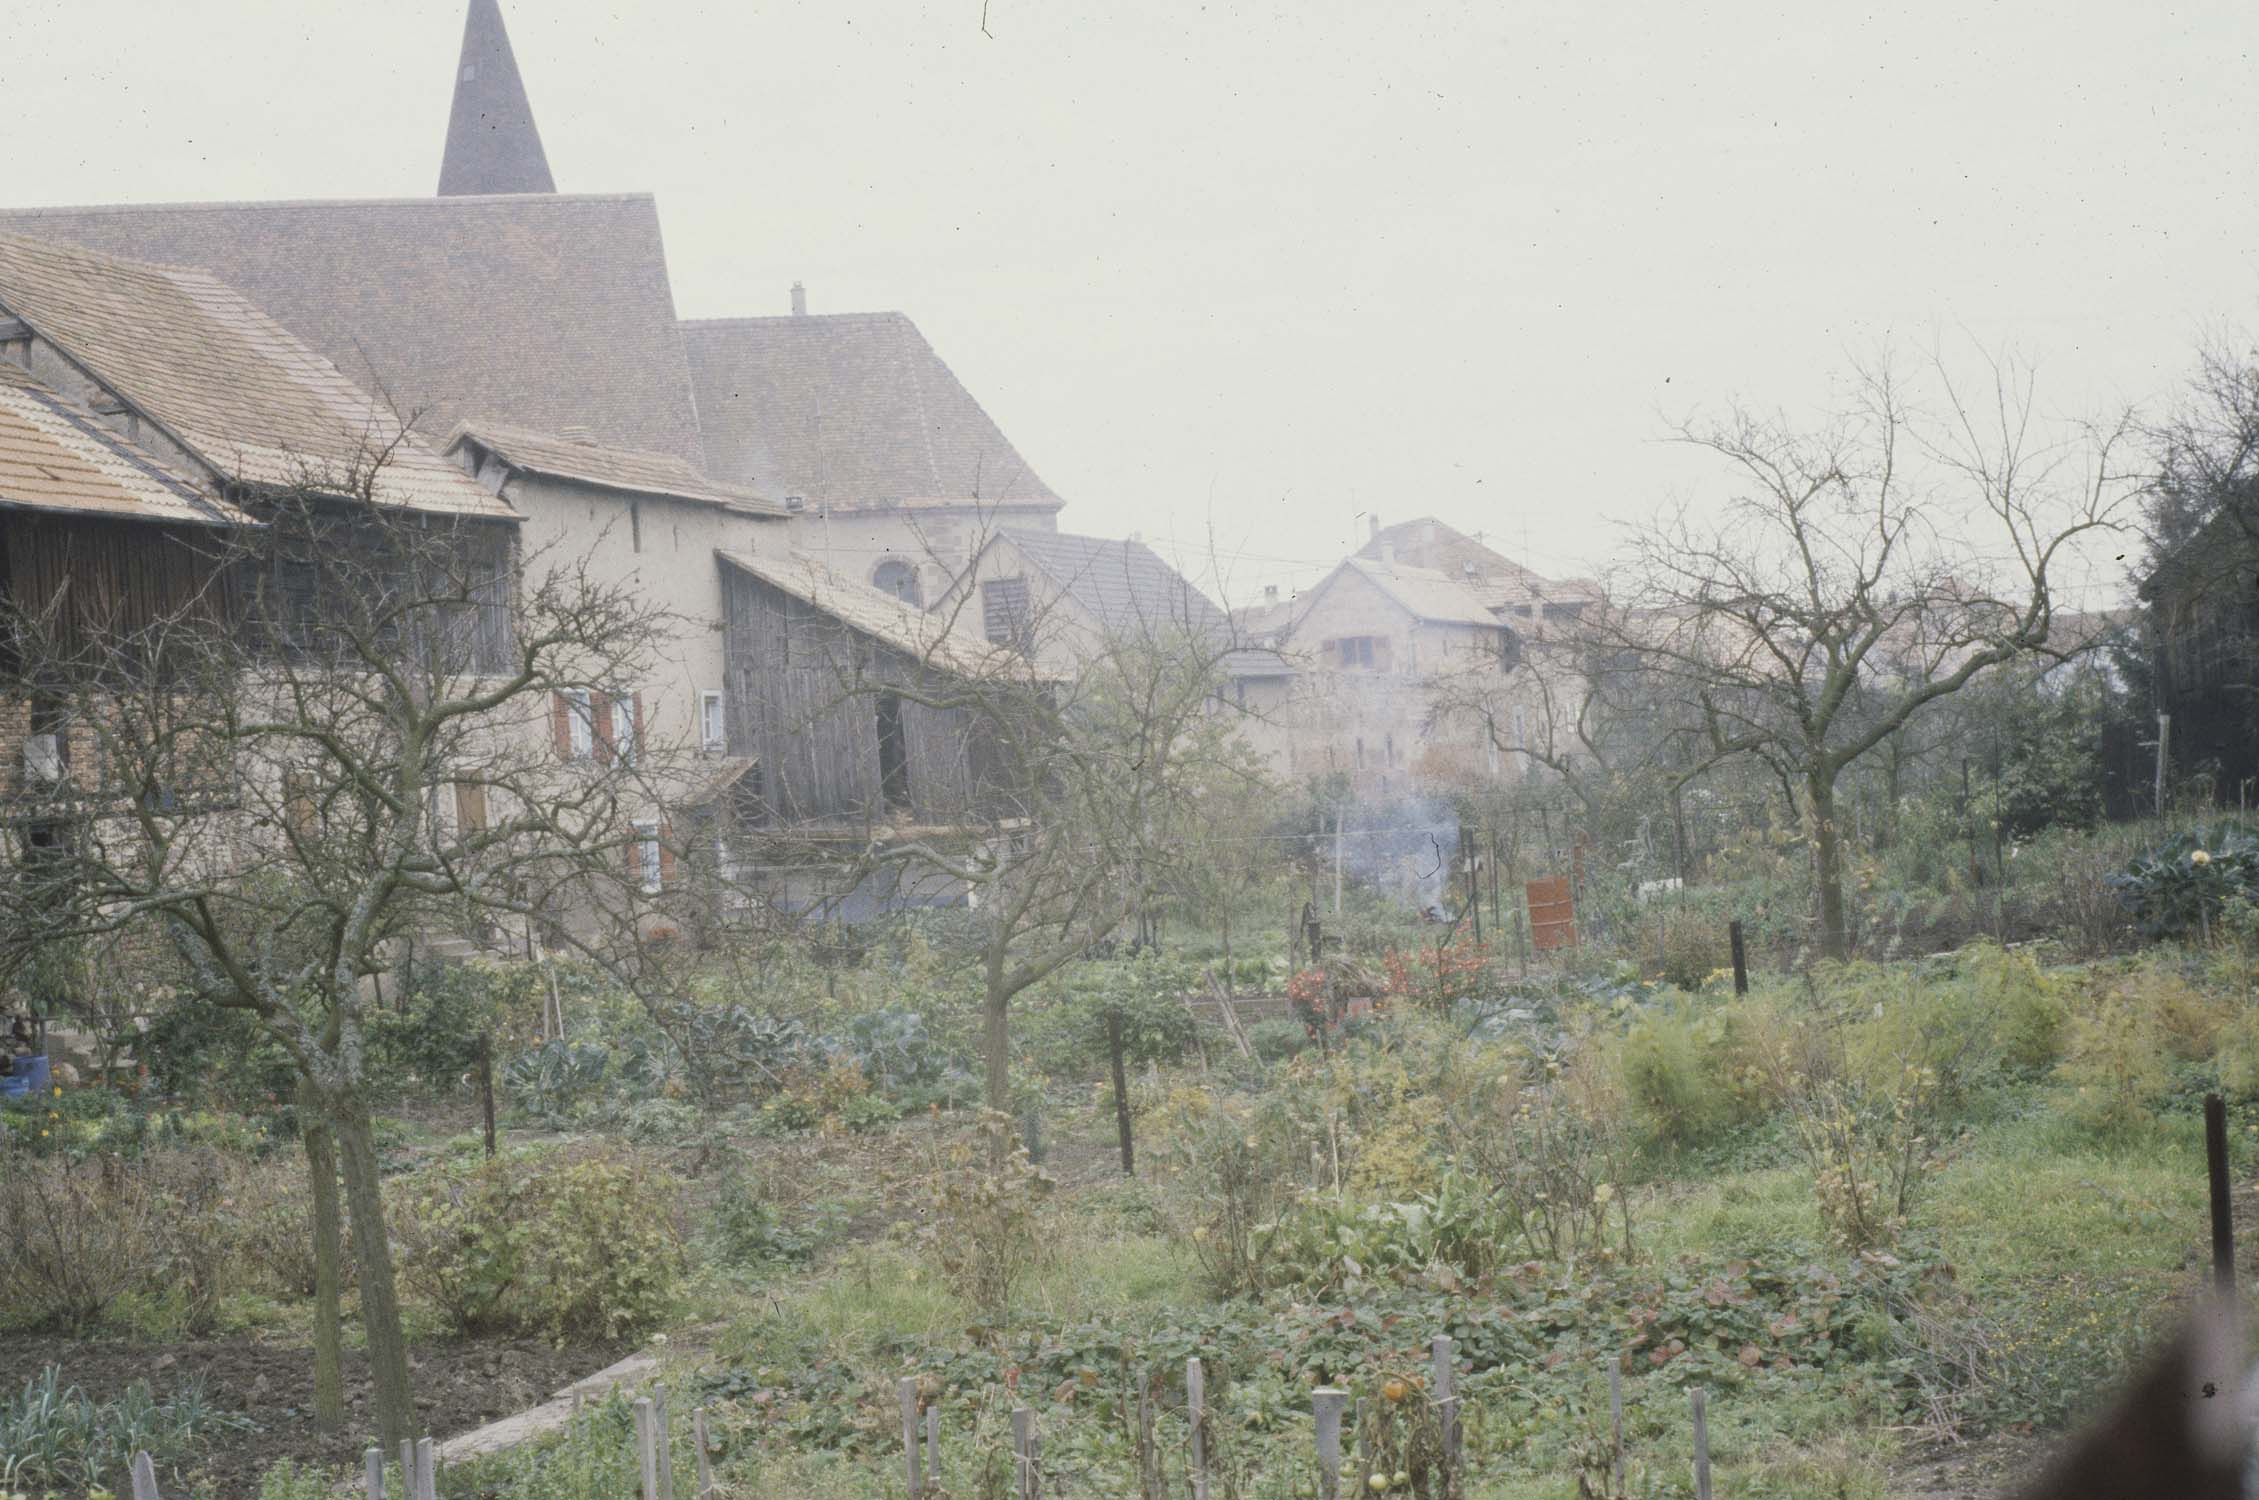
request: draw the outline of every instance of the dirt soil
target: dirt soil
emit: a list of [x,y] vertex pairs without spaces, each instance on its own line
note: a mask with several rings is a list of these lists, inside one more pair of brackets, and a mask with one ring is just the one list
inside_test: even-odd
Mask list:
[[[335,1466],[357,1464],[372,1425],[366,1361],[357,1350],[344,1354],[346,1421],[341,1433],[323,1435],[314,1425],[312,1410],[312,1355],[309,1347],[247,1340],[215,1340],[159,1346],[113,1340],[11,1339],[6,1356],[12,1378],[26,1378],[51,1363],[59,1365],[64,1385],[77,1385],[97,1400],[113,1399],[135,1380],[146,1380],[159,1401],[189,1376],[202,1376],[207,1399],[223,1410],[244,1414],[258,1425],[251,1431],[226,1431],[202,1441],[160,1485],[164,1494],[186,1494],[201,1481],[215,1500],[250,1500],[267,1468],[283,1457]],[[437,1440],[532,1406],[626,1354],[632,1344],[556,1348],[537,1340],[421,1344],[411,1349],[415,1394],[424,1427]]]

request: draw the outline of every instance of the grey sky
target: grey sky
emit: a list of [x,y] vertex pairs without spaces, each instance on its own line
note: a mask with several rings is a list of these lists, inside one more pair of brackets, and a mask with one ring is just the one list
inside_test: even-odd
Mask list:
[[[1063,525],[1201,549],[1211,518],[1233,592],[1309,579],[1363,531],[1354,514],[1439,515],[1550,572],[1585,571],[1611,546],[1610,523],[1715,487],[1716,470],[1655,440],[1665,418],[1736,397],[1797,410],[1821,399],[1847,348],[2011,341],[2041,367],[2044,405],[2063,412],[2168,395],[2206,329],[2249,318],[2259,259],[2259,101],[2250,0],[2152,7],[2062,1],[1863,9],[1809,4],[1076,3],[991,0],[983,36],[980,0],[635,4],[503,0],[560,189],[657,193],[682,314],[780,313],[796,277],[816,309],[908,311],[1069,507]],[[426,195],[434,189],[462,17],[461,1],[9,0],[0,19],[10,204]]]

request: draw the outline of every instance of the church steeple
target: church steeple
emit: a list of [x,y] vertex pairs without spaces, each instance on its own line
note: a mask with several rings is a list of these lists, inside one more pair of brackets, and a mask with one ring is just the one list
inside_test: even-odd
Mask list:
[[440,196],[555,192],[555,186],[496,0],[470,0],[438,192]]

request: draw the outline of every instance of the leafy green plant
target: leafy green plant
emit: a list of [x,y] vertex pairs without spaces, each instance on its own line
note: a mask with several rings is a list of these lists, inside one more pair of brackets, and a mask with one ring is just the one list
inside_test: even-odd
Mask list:
[[567,1118],[576,1104],[595,1095],[603,1087],[610,1062],[608,1050],[593,1044],[574,1044],[561,1039],[553,1039],[512,1058],[505,1071],[505,1084],[512,1097],[533,1115],[554,1124]]
[[2186,831],[2145,852],[2108,882],[2147,938],[2158,939],[2197,935],[2209,940],[2213,923],[2230,900],[2259,898],[2259,838],[2241,827],[2224,826]]
[[249,1428],[248,1419],[219,1410],[206,1398],[200,1377],[189,1376],[164,1401],[157,1400],[146,1382],[136,1380],[114,1401],[96,1402],[78,1387],[63,1385],[59,1368],[51,1364],[27,1380],[13,1400],[0,1394],[0,1492],[101,1487],[106,1477],[121,1481],[133,1453],[146,1450],[160,1466],[171,1465],[198,1438],[216,1432]]

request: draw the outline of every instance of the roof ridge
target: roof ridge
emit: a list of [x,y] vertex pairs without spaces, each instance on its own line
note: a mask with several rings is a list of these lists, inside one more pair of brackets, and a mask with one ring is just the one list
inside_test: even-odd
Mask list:
[[818,323],[823,322],[872,321],[895,319],[916,325],[906,312],[896,309],[848,312],[763,315],[742,315],[708,318],[678,318],[682,326],[716,327],[720,328]]

